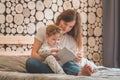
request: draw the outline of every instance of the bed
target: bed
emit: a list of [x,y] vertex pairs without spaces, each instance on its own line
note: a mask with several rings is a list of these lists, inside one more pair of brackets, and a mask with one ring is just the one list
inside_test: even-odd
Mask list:
[[[72,76],[72,75],[63,75],[63,74],[40,74],[39,72],[38,74],[27,73],[25,68],[25,62],[26,62],[26,60],[31,56],[28,53],[30,53],[30,52],[26,52],[24,53],[24,52],[12,52],[13,51],[3,52],[3,51],[0,51],[0,80],[120,80],[120,69],[117,68],[107,68],[108,67],[98,66],[98,68],[95,70],[95,73],[92,76]],[[15,41],[14,40],[12,44],[16,44],[17,43],[18,44],[19,43],[19,44],[28,44],[28,42],[31,42],[29,44],[32,44],[33,43],[33,38],[32,41],[29,40],[28,36],[27,39],[25,37],[18,37],[18,38],[16,38],[16,39],[14,37],[2,37],[2,38],[0,38],[0,44],[10,44],[11,42],[10,40],[12,39],[13,40],[15,39]],[[26,39],[25,41],[24,39]],[[5,40],[7,40],[6,42]],[[27,53],[27,55],[25,53]],[[27,40],[28,39],[28,41]],[[13,38],[14,38],[14,39]],[[24,39],[23,38],[24,38]],[[3,40],[3,41],[2,40]],[[9,40],[9,41],[8,40]],[[9,42],[10,41],[10,42]]]

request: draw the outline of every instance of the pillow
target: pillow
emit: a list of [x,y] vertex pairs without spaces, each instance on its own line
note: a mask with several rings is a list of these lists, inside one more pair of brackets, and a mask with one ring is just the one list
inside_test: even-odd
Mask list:
[[27,59],[30,57],[28,56],[0,56],[0,71],[13,71],[22,72],[26,72],[25,64]]

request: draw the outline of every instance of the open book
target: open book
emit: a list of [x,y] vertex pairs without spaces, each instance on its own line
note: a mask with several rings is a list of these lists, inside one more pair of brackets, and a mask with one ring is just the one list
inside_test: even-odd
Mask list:
[[74,59],[75,58],[75,54],[71,51],[64,47],[62,50],[57,53],[61,63],[63,64],[69,61]]

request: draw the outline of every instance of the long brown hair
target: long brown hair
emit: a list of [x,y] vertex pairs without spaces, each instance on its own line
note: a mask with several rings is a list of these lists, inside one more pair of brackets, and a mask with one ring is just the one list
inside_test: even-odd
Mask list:
[[78,49],[81,50],[82,46],[82,32],[81,23],[81,19],[79,14],[76,10],[70,9],[63,11],[58,17],[56,21],[56,25],[59,25],[61,20],[65,21],[66,22],[70,22],[74,20],[76,21],[76,22],[71,31],[67,33],[70,35],[75,39],[76,43]]

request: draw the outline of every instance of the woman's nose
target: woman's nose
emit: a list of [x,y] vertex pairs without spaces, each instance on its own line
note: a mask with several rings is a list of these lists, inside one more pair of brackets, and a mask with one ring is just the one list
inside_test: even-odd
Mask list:
[[68,31],[69,29],[69,27],[67,25],[64,29],[64,31]]

